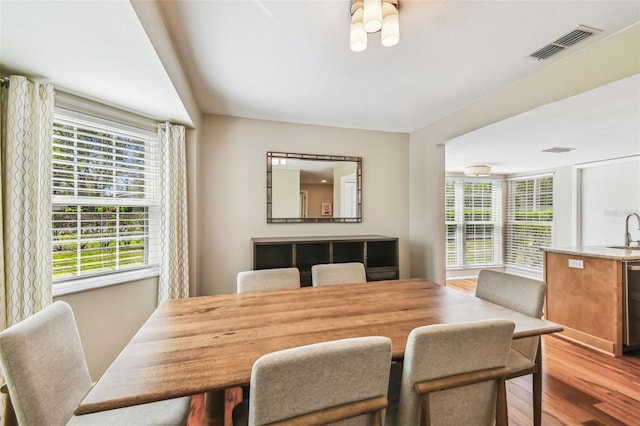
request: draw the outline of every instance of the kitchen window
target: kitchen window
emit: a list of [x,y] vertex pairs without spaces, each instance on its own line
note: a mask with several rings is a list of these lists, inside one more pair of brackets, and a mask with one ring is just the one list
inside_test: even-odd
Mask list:
[[445,184],[446,257],[446,265],[448,269],[502,265],[502,195],[503,181],[495,179],[487,179],[447,177]]
[[149,129],[138,128],[116,122],[96,118],[92,116],[57,108],[54,117],[52,156],[52,256],[54,289],[70,280],[143,269],[158,265],[158,251],[159,207],[157,191],[157,134]]
[[553,175],[543,175],[534,177],[516,178],[507,180],[508,195],[505,234],[505,264],[541,273],[543,266],[543,254],[540,247],[546,247],[551,245],[553,240]]

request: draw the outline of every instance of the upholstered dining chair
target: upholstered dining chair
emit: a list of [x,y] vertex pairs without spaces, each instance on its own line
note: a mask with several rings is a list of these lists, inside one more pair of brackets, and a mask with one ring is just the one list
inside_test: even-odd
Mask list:
[[25,426],[38,425],[56,426],[63,425],[185,425],[189,414],[191,397],[187,397],[78,416],[74,416],[73,412],[92,386],[72,308],[65,302],[57,301],[19,323],[0,332],[0,363],[18,423]]
[[283,350],[262,356],[252,365],[250,398],[235,407],[233,412],[234,426],[243,425],[255,426],[273,423],[303,425],[326,424],[341,421],[340,426],[381,426],[383,413],[387,405],[388,376],[391,359],[391,340],[385,337],[371,336],[325,342]]
[[[546,283],[542,281],[490,270],[481,270],[478,277],[475,296],[495,304],[503,306],[529,316],[537,318],[542,317],[544,303],[547,287]],[[540,416],[542,400],[542,376],[538,366],[537,359],[540,355],[540,336],[513,340],[507,366],[510,371],[509,378],[519,377],[533,373],[532,390],[534,419]],[[533,424],[540,424],[540,419],[536,419]]]
[[506,424],[506,393],[503,376],[508,373],[506,365],[515,324],[510,321],[497,319],[465,323],[430,325],[416,328],[409,334],[405,351],[398,406],[390,406],[388,418],[393,418],[393,411],[397,410],[397,426],[430,425],[483,425]]
[[318,286],[353,283],[363,283],[367,281],[365,269],[363,264],[358,262],[353,262],[349,263],[319,264],[312,266],[311,270],[312,276],[312,286]]
[[298,268],[294,267],[280,268],[245,271],[237,273],[237,293],[298,288],[300,287],[300,274]]

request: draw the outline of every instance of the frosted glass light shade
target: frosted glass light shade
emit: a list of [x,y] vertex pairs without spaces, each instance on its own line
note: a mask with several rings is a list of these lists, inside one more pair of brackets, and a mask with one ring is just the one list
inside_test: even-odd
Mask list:
[[371,33],[378,31],[382,28],[382,0],[364,0],[363,6],[364,12],[363,10],[364,26],[366,32]]
[[464,168],[464,175],[474,177],[485,177],[490,176],[491,172],[491,165],[471,165],[473,166],[468,166]]
[[381,42],[383,46],[388,47],[396,45],[399,41],[399,20],[397,8],[393,5],[383,1],[382,8],[383,16],[382,27]]
[[351,21],[350,40],[350,47],[352,51],[357,52],[361,52],[367,48],[367,33],[365,30],[363,20],[363,8],[359,8],[353,13]]

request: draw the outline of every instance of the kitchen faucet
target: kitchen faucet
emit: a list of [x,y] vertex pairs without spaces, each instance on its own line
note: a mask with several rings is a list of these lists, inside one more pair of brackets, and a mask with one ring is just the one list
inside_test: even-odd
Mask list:
[[[638,222],[638,228],[640,231],[640,216],[636,213],[631,213],[626,217],[625,232],[625,246],[630,248],[632,240],[631,237],[629,230],[629,219],[633,216],[635,216]],[[639,239],[639,243],[640,245],[640,241]]]

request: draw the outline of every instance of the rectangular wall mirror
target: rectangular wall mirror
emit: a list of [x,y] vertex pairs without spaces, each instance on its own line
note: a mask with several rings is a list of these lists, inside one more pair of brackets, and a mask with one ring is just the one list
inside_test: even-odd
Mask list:
[[267,152],[267,223],[298,223],[335,222],[356,223],[362,221],[362,157],[356,157],[275,152]]

